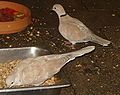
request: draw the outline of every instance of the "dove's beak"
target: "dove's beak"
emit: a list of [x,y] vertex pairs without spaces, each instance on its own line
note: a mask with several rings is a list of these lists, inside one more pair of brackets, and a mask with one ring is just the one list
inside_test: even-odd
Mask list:
[[53,7],[51,10],[52,11],[54,11]]
[[55,11],[55,9],[56,8],[52,7],[51,11]]
[[50,11],[50,12],[54,12],[54,8],[53,7]]

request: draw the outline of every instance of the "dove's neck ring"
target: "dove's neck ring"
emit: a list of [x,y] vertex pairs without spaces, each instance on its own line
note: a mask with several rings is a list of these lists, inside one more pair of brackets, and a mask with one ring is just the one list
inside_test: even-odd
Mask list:
[[60,15],[60,17],[63,17],[67,15],[67,13]]

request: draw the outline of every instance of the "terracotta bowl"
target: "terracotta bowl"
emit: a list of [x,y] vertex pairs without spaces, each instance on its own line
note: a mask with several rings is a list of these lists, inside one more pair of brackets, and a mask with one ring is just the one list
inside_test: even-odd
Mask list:
[[17,3],[5,1],[0,1],[0,9],[5,8],[10,8],[15,10],[21,12],[26,15],[24,18],[20,19],[18,19],[15,21],[4,22],[0,22],[0,34],[7,34],[19,32],[25,29],[31,22],[31,13],[29,9],[23,5]]

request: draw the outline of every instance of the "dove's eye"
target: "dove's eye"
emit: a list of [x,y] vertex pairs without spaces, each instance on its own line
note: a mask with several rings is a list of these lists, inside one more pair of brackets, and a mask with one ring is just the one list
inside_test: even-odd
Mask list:
[[12,85],[14,82],[11,82]]

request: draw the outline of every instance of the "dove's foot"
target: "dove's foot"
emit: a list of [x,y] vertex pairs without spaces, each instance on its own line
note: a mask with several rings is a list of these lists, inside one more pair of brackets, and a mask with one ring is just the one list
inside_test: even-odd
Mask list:
[[64,45],[69,48],[73,50],[75,50],[76,49],[74,45],[75,44],[73,44],[68,41],[64,41]]

